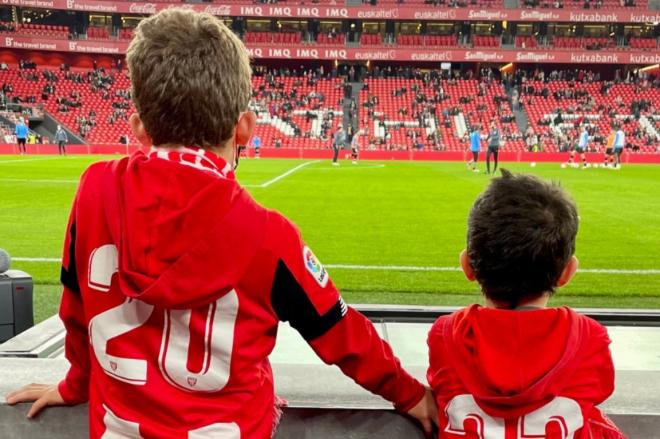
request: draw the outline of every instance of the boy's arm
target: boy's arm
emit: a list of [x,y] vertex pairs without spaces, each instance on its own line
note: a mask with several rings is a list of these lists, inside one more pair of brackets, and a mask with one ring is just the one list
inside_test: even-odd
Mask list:
[[406,412],[417,405],[425,396],[425,387],[405,371],[389,345],[380,338],[373,325],[367,318],[344,303],[327,272],[307,246],[303,242],[296,228],[284,218],[275,218],[274,222],[281,222],[273,231],[278,237],[277,255],[278,260],[271,293],[272,304],[279,319],[290,323],[305,339],[324,362],[339,366],[342,372],[366,389],[394,403],[398,410]]
[[84,318],[84,313],[79,286],[76,273],[75,258],[75,203],[71,214],[65,240],[64,252],[61,276],[61,281],[64,287],[60,311],[60,316],[66,328],[65,349],[66,358],[70,361],[70,368],[65,378],[58,385],[38,384],[31,384],[24,387],[7,395],[7,403],[12,404],[35,401],[28,413],[28,418],[32,418],[41,411],[44,407],[56,405],[75,405],[88,400],[90,358],[89,353],[87,325]]
[[74,203],[65,240],[61,273],[61,282],[63,286],[63,292],[59,315],[66,329],[65,346],[65,355],[70,363],[70,368],[65,378],[59,383],[58,388],[62,397],[67,404],[76,404],[84,402],[88,399],[90,365],[88,328],[82,301],[82,297],[76,267],[76,200]]

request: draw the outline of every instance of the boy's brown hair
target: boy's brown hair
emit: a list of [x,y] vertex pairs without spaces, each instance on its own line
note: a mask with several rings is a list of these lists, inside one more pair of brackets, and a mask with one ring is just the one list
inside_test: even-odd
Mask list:
[[223,145],[231,136],[241,113],[247,109],[251,95],[251,71],[248,53],[240,39],[217,18],[209,14],[174,8],[158,13],[141,21],[136,30],[127,52],[127,61],[132,87],[132,98],[146,131],[152,139],[154,145],[179,144],[203,147],[212,147]]
[[514,175],[502,169],[502,176],[494,179],[488,187],[475,202],[468,218],[467,253],[470,264],[485,296],[514,308],[526,300],[533,299],[546,292],[553,292],[565,267],[574,253],[578,228],[578,215],[575,203],[559,185],[543,181],[531,175]]

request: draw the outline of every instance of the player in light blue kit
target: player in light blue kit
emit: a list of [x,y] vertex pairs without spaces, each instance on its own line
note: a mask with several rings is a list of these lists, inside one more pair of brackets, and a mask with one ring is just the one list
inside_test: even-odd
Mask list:
[[470,169],[474,172],[479,172],[477,168],[477,164],[480,151],[481,147],[481,138],[478,126],[474,125],[471,132],[469,136],[470,145],[470,149],[472,156],[471,160],[467,164],[468,169]]
[[262,144],[260,137],[258,135],[254,135],[252,138],[252,145],[254,149],[255,158],[258,159],[260,158],[260,151]]
[[17,140],[20,155],[23,155],[27,153],[26,147],[27,137],[28,139],[29,130],[23,118],[20,118],[15,126],[15,136]]
[[623,151],[625,143],[625,134],[619,125],[616,132],[613,145],[613,149],[615,158],[615,163],[613,169],[620,169],[621,165],[620,164],[620,157]]
[[580,154],[580,156],[582,163],[582,168],[586,169],[588,166],[585,153],[588,149],[589,139],[589,134],[586,125],[582,125],[582,131],[581,131],[577,145],[571,150],[568,162],[568,166],[575,167],[579,166],[574,160],[576,152]]

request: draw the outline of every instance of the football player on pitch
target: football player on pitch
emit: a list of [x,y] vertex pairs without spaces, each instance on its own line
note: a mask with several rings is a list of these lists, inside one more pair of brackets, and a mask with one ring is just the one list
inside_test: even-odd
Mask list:
[[578,142],[576,146],[571,150],[568,162],[568,166],[575,167],[580,166],[574,161],[576,153],[580,154],[580,158],[582,162],[582,169],[586,169],[588,165],[585,152],[587,151],[589,142],[589,134],[586,125],[582,125],[582,130],[579,136]]

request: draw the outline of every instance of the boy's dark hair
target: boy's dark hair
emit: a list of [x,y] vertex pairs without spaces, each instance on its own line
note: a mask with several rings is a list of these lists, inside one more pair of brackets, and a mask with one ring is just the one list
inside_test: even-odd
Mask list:
[[553,293],[563,270],[574,253],[578,224],[578,215],[575,203],[558,184],[545,182],[531,175],[514,175],[503,169],[501,177],[493,179],[490,185],[475,201],[468,218],[467,252],[470,263],[484,295],[492,300],[508,304],[511,309],[527,299],[532,299],[546,292]]

